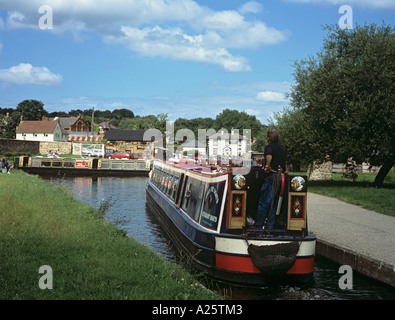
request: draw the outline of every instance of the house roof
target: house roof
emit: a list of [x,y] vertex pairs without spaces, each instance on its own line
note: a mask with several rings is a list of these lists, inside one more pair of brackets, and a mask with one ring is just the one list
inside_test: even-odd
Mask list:
[[109,122],[104,122],[106,121],[102,122],[99,124],[97,125],[100,127],[104,129],[117,129],[117,127],[116,127]]
[[66,129],[68,129],[70,125],[75,123],[79,117],[57,117],[53,118],[49,118],[49,121],[54,121],[58,120],[61,127],[61,128]]
[[144,139],[144,136],[145,130],[127,130],[113,129],[109,129],[104,136],[104,140],[105,139],[113,141],[153,141],[154,139]]
[[16,132],[21,133],[53,133],[58,123],[58,121],[22,121],[19,125],[16,130]]

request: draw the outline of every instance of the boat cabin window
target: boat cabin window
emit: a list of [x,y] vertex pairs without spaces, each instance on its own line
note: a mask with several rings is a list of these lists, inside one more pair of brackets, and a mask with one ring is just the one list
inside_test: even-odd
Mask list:
[[199,221],[203,197],[206,183],[202,181],[200,181],[187,177],[186,183],[186,187],[183,200],[182,201],[182,208],[190,217],[196,221]]
[[184,196],[184,197],[182,201],[182,210],[183,208],[186,212],[188,209],[189,203],[191,195],[191,183],[188,181],[186,185]]
[[122,163],[111,163],[112,170],[113,169],[122,169]]
[[216,230],[218,225],[219,217],[221,210],[222,200],[225,188],[225,182],[220,182],[213,184],[209,184],[205,191],[204,198],[204,202],[202,210],[201,218],[200,223],[201,225],[211,229]]
[[165,170],[163,174],[163,179],[162,188],[161,190],[165,193],[167,192],[168,178],[168,172]]
[[160,181],[161,177],[158,171],[154,171],[153,176],[153,181],[154,185],[158,187],[160,185]]
[[109,169],[110,167],[110,162],[106,161],[102,161],[101,164],[101,168],[104,169]]
[[51,162],[49,161],[42,161],[41,164],[42,167],[50,167],[51,166]]
[[134,163],[124,163],[124,169],[134,169]]
[[156,181],[157,173],[153,170],[151,174],[150,181],[155,185],[156,185]]
[[136,163],[136,170],[145,170],[147,166],[145,162],[140,162]]
[[203,200],[204,195],[206,187],[206,183],[203,183],[202,181],[199,191],[198,199],[197,200],[195,210],[195,215],[194,219],[197,221],[198,221],[200,217],[201,207]]
[[165,170],[159,167],[154,167],[152,173],[151,178],[151,182],[170,198],[174,201],[176,200],[177,193],[180,186],[180,173],[174,172],[170,170]]
[[72,161],[65,161],[63,166],[66,168],[73,168],[74,166],[74,162]]
[[160,190],[161,190],[163,191],[165,183],[165,177],[166,176],[162,175],[160,180],[160,184],[159,186]]
[[165,180],[165,184],[164,193],[168,195],[168,192],[170,188],[171,182],[171,176],[170,171],[166,171]]
[[179,186],[180,176],[181,175],[176,173],[173,178],[173,183],[170,198],[174,201],[176,200],[176,196]]
[[175,178],[174,174],[171,173],[169,176],[168,183],[167,195],[170,197],[172,197],[174,186],[174,182]]

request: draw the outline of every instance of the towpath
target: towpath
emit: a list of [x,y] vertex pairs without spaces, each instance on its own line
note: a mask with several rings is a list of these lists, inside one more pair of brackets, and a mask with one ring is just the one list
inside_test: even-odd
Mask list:
[[356,271],[391,285],[395,287],[395,218],[371,211],[355,205],[348,204],[337,199],[323,196],[309,192],[307,203],[309,231],[315,234],[317,238],[317,253],[336,261],[341,264],[345,264],[349,265]]

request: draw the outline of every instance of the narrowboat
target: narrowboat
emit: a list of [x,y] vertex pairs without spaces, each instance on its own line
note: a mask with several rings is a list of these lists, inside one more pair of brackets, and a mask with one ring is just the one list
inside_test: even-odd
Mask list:
[[60,158],[28,157],[23,156],[14,161],[15,166],[28,173],[43,175],[44,174],[71,176],[148,176],[151,169],[151,160],[122,160],[106,159],[88,158],[82,159]]
[[253,227],[253,222],[255,217],[259,199],[261,186],[265,178],[265,173],[260,166],[230,167],[222,167],[193,164],[178,164],[154,161],[146,187],[147,204],[178,250],[191,262],[194,267],[218,281],[244,286],[264,286],[271,283],[294,283],[304,285],[310,284],[313,280],[316,237],[308,232],[306,204],[307,204],[307,177],[303,175],[295,176],[284,173],[276,173],[276,193],[279,200],[279,209],[271,213],[276,215],[276,224],[273,230]]

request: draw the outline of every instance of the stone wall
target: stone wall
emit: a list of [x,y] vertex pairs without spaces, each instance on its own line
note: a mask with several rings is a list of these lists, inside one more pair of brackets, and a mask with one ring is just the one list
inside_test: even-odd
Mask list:
[[5,139],[0,139],[0,155],[8,152],[12,152],[36,154],[48,154],[50,150],[57,151],[61,154],[72,154],[72,142],[52,142],[32,141]]
[[26,153],[35,154],[39,153],[40,147],[40,142],[36,141],[13,140],[4,139],[0,139],[0,154],[3,154],[7,152],[13,152]]
[[310,166],[307,173],[309,181],[310,180],[330,180],[332,179],[332,175],[333,163],[330,159],[327,159],[322,162],[317,162],[315,161],[312,166]]
[[40,142],[40,146],[39,153],[43,154],[47,154],[51,151],[58,151],[61,155],[64,154],[72,154],[72,142]]

